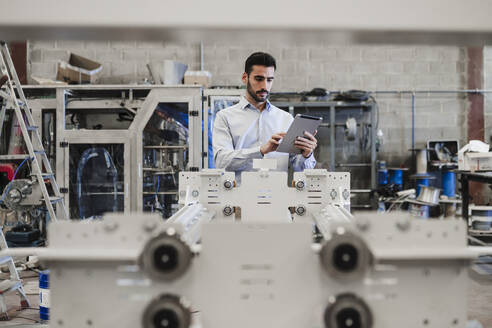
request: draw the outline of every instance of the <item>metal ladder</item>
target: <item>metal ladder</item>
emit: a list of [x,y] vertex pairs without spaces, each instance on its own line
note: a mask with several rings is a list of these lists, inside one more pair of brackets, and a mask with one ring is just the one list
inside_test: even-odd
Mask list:
[[[43,146],[40,134],[39,127],[35,125],[28,103],[24,94],[12,60],[6,42],[0,40],[0,79],[6,79],[6,89],[0,89],[0,96],[13,104],[18,122],[21,128],[23,137],[29,154],[21,155],[0,155],[0,160],[23,160],[27,158],[31,163],[32,174],[36,177],[40,187],[46,207],[49,213],[51,220],[57,221],[57,219],[69,219],[68,212],[65,205],[64,199],[60,192],[59,187],[55,180],[55,177]],[[49,180],[52,191],[51,196],[46,185],[45,180]],[[4,117],[5,113],[0,113],[0,118]],[[54,204],[58,205],[55,213]],[[3,110],[7,110],[5,105]],[[0,124],[0,132],[2,126]]]
[[[22,282],[19,276],[13,260],[11,256],[5,256],[0,258],[0,266],[7,265],[9,269],[10,275],[9,279],[0,280],[0,321],[4,321],[9,319],[6,305],[5,294],[15,291],[17,292],[20,298],[20,302],[21,308],[30,308],[30,303],[26,295],[22,285]],[[3,250],[9,247],[4,236],[2,227],[0,227],[0,250]]]

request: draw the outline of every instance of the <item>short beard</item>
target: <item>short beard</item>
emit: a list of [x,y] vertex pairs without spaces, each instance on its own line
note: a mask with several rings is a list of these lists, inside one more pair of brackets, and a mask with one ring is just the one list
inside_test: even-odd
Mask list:
[[269,96],[269,92],[267,92],[267,97],[266,95],[265,99],[259,98],[253,90],[248,79],[247,86],[247,91],[250,96],[258,103],[262,103],[268,100]]

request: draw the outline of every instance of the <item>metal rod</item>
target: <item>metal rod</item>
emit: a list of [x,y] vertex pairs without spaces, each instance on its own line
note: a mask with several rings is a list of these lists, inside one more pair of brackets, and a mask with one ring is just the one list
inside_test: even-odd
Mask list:
[[335,112],[335,106],[330,106],[330,122],[331,126],[330,131],[330,169],[331,171],[335,171],[336,142],[335,139],[335,119],[336,121]]
[[412,93],[412,129],[412,149],[415,149],[415,93]]
[[372,165],[371,163],[340,163],[335,166],[342,167],[368,167]]
[[482,89],[466,89],[462,90],[388,90],[372,91],[368,91],[368,93],[375,94],[408,94],[429,93],[434,93],[438,94],[449,93],[492,93],[492,90]]

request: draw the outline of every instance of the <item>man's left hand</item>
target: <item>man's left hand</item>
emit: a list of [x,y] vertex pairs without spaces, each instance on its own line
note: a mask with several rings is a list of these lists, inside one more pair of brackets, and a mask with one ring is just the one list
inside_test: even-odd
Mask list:
[[314,134],[308,133],[310,132],[305,131],[304,133],[304,137],[297,137],[296,141],[294,143],[295,147],[301,150],[301,154],[306,158],[308,158],[312,154],[314,150],[317,146],[317,141],[315,137],[314,136],[316,135],[317,131],[314,132]]

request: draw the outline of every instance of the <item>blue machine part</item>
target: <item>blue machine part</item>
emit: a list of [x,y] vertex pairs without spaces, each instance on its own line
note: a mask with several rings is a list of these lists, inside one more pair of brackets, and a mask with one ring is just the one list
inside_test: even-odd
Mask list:
[[445,195],[449,197],[455,197],[455,173],[451,171],[443,171],[442,174],[442,183],[443,195]]
[[418,196],[420,195],[421,187],[424,186],[428,187],[429,185],[429,179],[427,178],[417,178],[416,181],[416,195]]
[[39,287],[40,303],[39,307],[40,313],[40,319],[45,321],[49,320],[50,297],[49,292],[50,294],[49,285],[49,276],[50,270],[39,271]]

